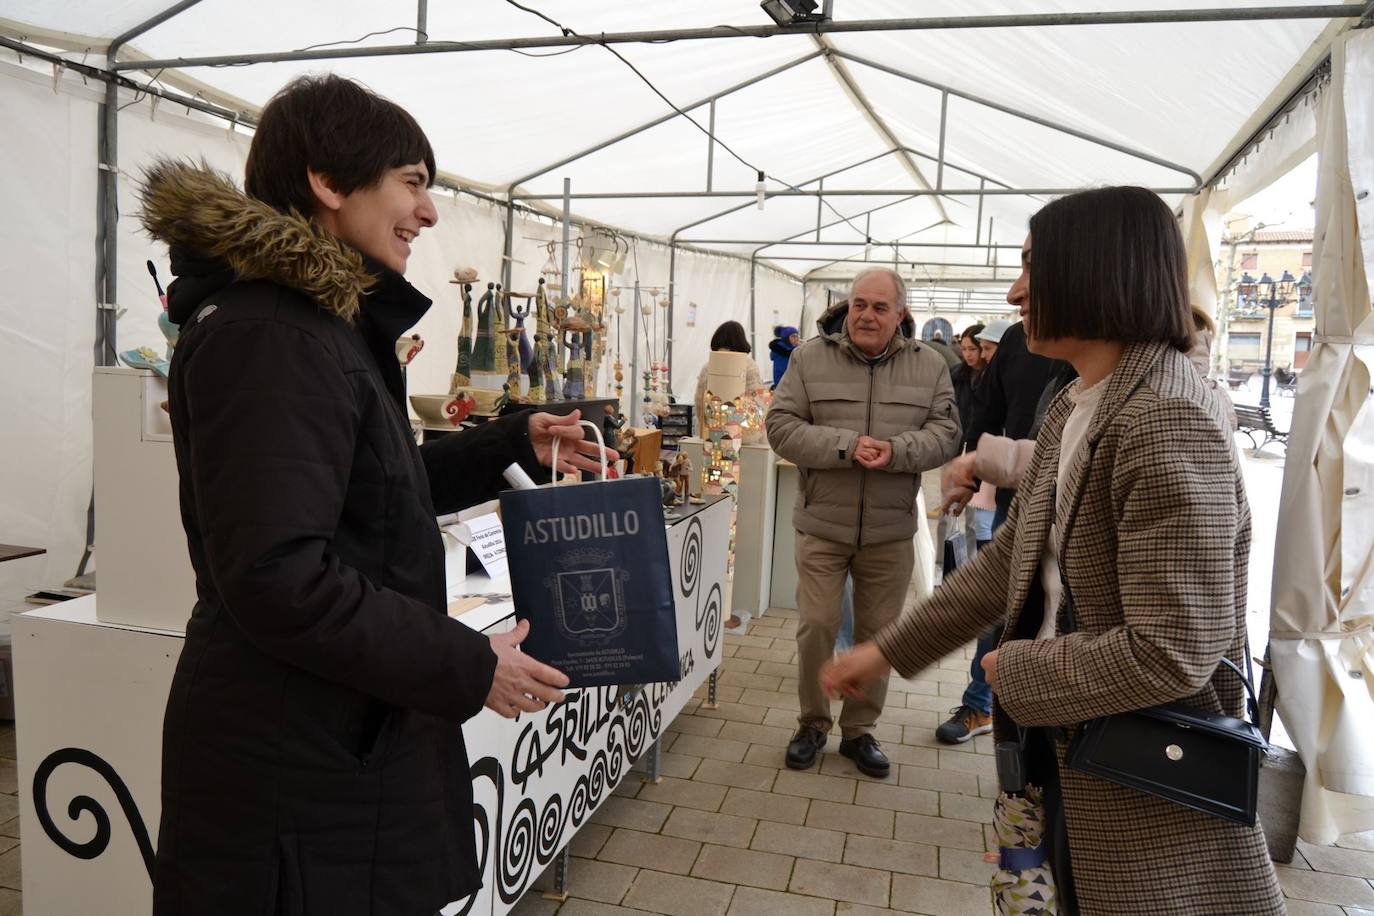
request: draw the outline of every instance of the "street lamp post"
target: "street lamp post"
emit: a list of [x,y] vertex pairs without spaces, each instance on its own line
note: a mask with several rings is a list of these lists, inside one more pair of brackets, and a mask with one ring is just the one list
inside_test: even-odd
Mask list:
[[1242,277],[1241,284],[1253,290],[1257,301],[1269,311],[1265,361],[1262,371],[1262,387],[1260,399],[1260,406],[1267,409],[1270,405],[1270,381],[1272,374],[1272,347],[1274,328],[1274,318],[1276,310],[1290,299],[1295,285],[1295,279],[1286,269],[1279,279],[1275,281],[1266,271],[1257,282],[1247,274]]

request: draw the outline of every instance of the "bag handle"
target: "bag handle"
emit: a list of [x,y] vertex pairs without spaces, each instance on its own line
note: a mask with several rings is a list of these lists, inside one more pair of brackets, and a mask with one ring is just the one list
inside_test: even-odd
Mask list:
[[[608,464],[604,437],[598,424],[585,419],[579,421],[579,426],[587,427],[591,429],[600,448],[600,478],[602,482],[608,481]],[[551,486],[558,486],[561,475],[557,472],[559,447],[562,436],[553,436],[551,464],[554,470]]]

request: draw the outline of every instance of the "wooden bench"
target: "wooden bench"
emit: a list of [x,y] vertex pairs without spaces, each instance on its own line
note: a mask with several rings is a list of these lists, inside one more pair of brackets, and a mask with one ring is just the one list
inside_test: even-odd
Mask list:
[[1226,378],[1226,382],[1231,390],[1237,390],[1246,385],[1253,374],[1253,370],[1231,368]]
[[[1234,408],[1238,423],[1238,431],[1247,435],[1256,450],[1261,449],[1270,442],[1277,442],[1285,446],[1289,433],[1285,431],[1278,431],[1274,424],[1268,407],[1235,404]],[[1263,433],[1263,439],[1256,444],[1256,433]]]

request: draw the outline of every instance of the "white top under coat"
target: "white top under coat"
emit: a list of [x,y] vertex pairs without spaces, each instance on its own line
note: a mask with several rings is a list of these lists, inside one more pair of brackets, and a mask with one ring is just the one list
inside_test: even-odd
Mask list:
[[[1071,391],[1067,396],[1073,405],[1062,431],[1057,471],[1057,491],[1060,502],[1073,497],[1067,490],[1069,472],[1076,461],[1086,460],[1088,430],[1111,376],[1109,375],[1086,389]],[[1052,524],[1041,555],[1040,575],[1044,598],[1045,615],[1036,638],[1047,639],[1056,637],[1057,613],[1062,596],[1062,587],[1058,562],[1059,548],[1059,535],[1057,524]],[[1055,518],[1059,513],[1060,505],[1055,506]]]

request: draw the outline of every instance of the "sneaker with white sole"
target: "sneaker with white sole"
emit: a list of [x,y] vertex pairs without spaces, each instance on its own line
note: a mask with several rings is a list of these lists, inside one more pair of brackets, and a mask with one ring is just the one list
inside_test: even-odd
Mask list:
[[951,718],[936,729],[936,736],[939,741],[949,744],[963,743],[978,735],[992,732],[992,715],[963,705],[952,710]]

